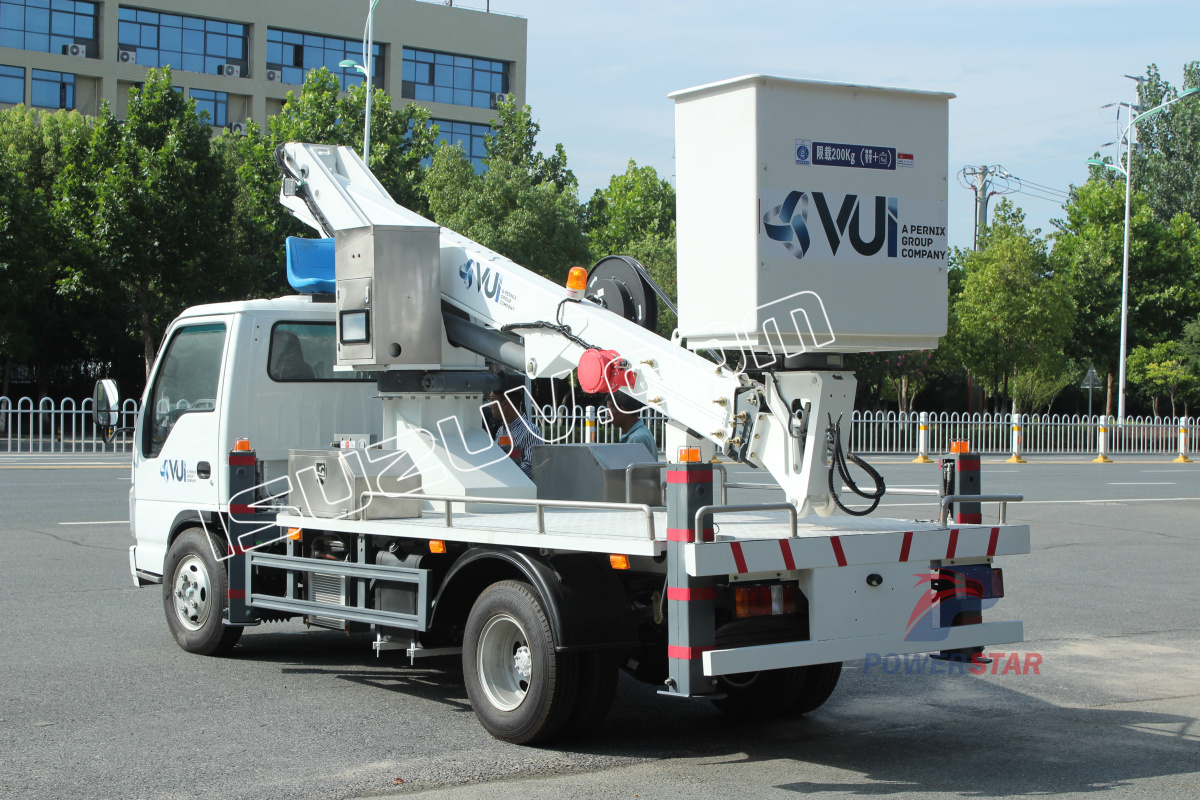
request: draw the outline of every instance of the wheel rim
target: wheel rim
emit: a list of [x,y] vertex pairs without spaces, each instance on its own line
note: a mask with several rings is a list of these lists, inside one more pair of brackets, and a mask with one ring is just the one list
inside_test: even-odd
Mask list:
[[193,631],[200,630],[207,622],[212,609],[211,583],[207,568],[202,559],[192,553],[182,559],[176,569],[173,581],[173,604],[178,621],[186,628]]
[[511,616],[503,613],[488,620],[480,635],[476,661],[476,670],[481,685],[490,703],[500,710],[512,711],[524,701],[530,687],[532,672],[532,659],[527,637],[519,622]]

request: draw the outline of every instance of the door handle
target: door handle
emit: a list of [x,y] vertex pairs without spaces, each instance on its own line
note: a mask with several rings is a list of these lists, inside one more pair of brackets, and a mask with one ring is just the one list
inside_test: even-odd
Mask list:
[[196,472],[197,477],[201,479],[208,479],[211,475],[211,468],[209,462],[205,461],[201,461],[197,463]]

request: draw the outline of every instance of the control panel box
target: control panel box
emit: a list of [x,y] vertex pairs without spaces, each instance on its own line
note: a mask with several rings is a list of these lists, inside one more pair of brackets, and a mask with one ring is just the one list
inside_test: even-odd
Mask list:
[[784,355],[934,348],[947,329],[947,284],[948,93],[880,88],[756,75],[675,92],[679,327],[690,348],[746,349]]

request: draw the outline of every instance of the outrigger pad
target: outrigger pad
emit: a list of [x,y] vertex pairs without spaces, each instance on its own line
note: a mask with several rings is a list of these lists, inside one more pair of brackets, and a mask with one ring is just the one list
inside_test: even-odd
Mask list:
[[290,285],[300,294],[334,293],[336,288],[335,273],[335,251],[333,238],[309,239],[288,236],[285,243],[287,277]]

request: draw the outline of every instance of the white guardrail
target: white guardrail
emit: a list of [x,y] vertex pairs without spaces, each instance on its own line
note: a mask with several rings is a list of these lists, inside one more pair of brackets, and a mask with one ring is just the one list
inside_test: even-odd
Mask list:
[[[1080,455],[1150,454],[1188,456],[1200,442],[1200,418],[1130,417],[1123,426],[1101,416],[1020,415],[1015,426],[1012,414],[854,412],[851,421],[851,451],[864,454],[917,455],[920,451],[920,425],[926,425],[925,454],[932,455],[949,452],[951,441],[968,440],[972,452],[985,454]],[[120,433],[107,445],[92,423],[92,400],[11,398],[0,396],[0,452],[130,452],[132,434]],[[621,432],[606,422],[607,415],[602,408],[560,405],[535,408],[533,416],[547,441],[554,443],[616,442]],[[641,415],[662,450],[665,434],[665,417],[646,408]],[[139,402],[131,398],[122,402],[121,425],[133,427]]]

